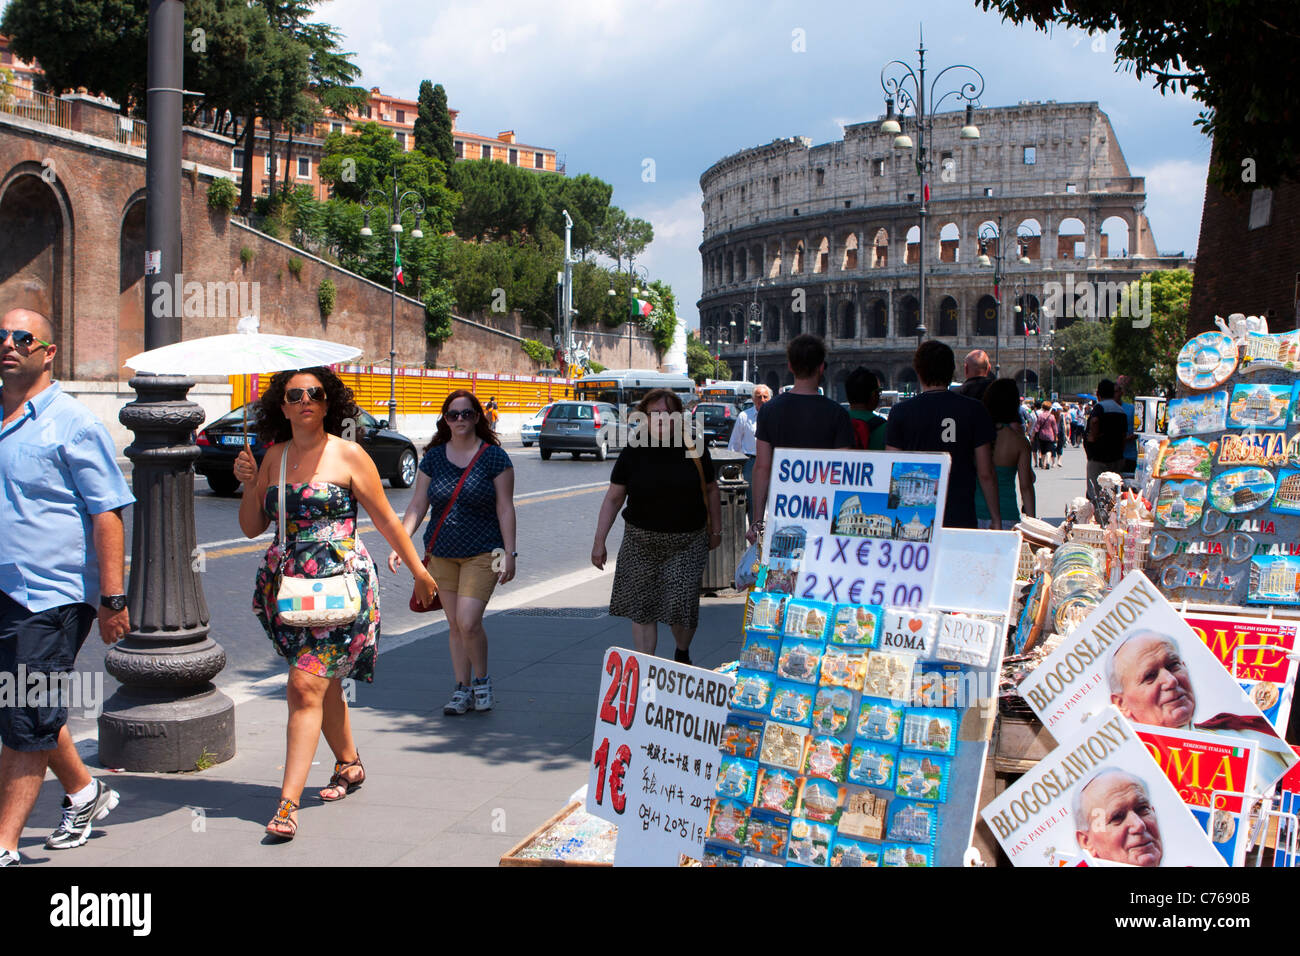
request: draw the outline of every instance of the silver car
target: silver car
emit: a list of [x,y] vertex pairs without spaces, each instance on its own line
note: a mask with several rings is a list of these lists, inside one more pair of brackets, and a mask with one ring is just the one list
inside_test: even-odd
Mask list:
[[548,461],[554,451],[569,451],[576,460],[582,452],[593,453],[601,462],[607,459],[610,449],[618,446],[619,436],[618,408],[606,403],[574,401],[555,402],[545,419],[538,438],[541,460]]
[[524,447],[530,447],[538,440],[542,425],[548,412],[555,403],[549,403],[543,407],[522,425],[521,430],[522,443]]

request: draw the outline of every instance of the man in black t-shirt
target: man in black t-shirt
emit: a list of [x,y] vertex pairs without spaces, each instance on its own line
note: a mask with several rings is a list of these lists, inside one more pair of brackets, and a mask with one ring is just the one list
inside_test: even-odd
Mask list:
[[818,393],[819,383],[825,371],[826,348],[820,338],[805,333],[794,338],[787,348],[788,367],[796,379],[793,387],[764,404],[758,415],[756,433],[756,454],[751,487],[756,519],[749,529],[747,539],[751,544],[756,540],[765,510],[774,453],[777,448],[830,449],[854,449],[853,427],[849,413],[842,406]]
[[950,347],[934,339],[920,344],[912,362],[922,387],[920,395],[893,406],[887,421],[886,452],[915,451],[948,452],[951,458],[943,525],[947,527],[977,528],[974,495],[977,479],[989,505],[992,529],[1001,530],[996,474],[993,466],[992,449],[995,433],[991,417],[981,403],[948,389],[955,367],[955,357]]

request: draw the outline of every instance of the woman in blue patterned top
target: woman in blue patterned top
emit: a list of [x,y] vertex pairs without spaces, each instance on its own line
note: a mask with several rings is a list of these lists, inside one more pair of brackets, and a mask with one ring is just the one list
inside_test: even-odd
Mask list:
[[[483,624],[484,611],[496,585],[508,583],[516,573],[516,526],[513,465],[488,422],[482,406],[470,390],[454,390],[444,402],[436,433],[421,462],[414,492],[402,521],[408,533],[413,536],[428,512],[431,519],[424,536],[429,570],[437,581],[449,627],[449,644],[457,685],[443,713],[455,715],[492,709],[494,700],[487,662],[487,637]],[[440,529],[436,527],[463,476],[466,480]],[[394,550],[387,561],[391,570],[396,571],[402,560]]]

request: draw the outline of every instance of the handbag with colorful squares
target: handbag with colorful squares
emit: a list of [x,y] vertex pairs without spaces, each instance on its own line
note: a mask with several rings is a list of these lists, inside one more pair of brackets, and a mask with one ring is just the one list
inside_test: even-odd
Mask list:
[[[350,623],[359,615],[361,608],[360,592],[354,574],[346,571],[338,574],[314,578],[288,575],[281,572],[277,591],[276,606],[280,623],[289,627],[335,627]],[[288,448],[281,457],[278,496],[278,521],[279,541],[286,561],[289,553],[286,541],[285,502],[285,482]]]

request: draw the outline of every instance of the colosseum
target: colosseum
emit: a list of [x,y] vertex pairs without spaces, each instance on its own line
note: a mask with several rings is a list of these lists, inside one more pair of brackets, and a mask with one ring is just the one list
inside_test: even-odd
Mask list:
[[924,336],[946,340],[961,357],[972,348],[985,349],[1005,375],[1034,390],[1053,370],[1050,333],[1087,317],[1086,301],[1067,294],[1087,283],[1102,296],[1154,269],[1191,267],[1184,254],[1160,255],[1145,214],[1145,179],[1131,175],[1109,120],[1096,102],[1058,104],[1049,102],[977,110],[978,140],[961,139],[962,112],[937,114],[926,149],[932,164],[925,237],[917,226],[920,183],[912,150],[899,150],[877,120],[844,127],[844,140],[813,146],[807,137],[791,137],[731,154],[702,174],[703,208],[701,335],[740,379],[749,361],[750,379],[776,388],[792,382],[783,351],[790,338],[805,331],[825,337],[828,347],[827,393],[843,401],[845,377],[860,364],[874,371],[886,389],[915,390],[911,361],[921,324],[918,289],[921,242],[927,243]]

